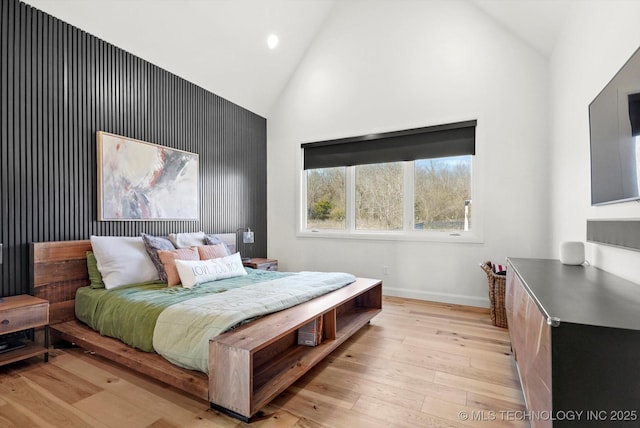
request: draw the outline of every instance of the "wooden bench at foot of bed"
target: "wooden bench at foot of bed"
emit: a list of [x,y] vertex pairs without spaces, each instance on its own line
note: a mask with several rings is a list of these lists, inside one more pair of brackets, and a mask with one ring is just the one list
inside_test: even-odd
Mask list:
[[[74,309],[75,293],[78,287],[89,285],[85,252],[92,249],[89,240],[31,243],[31,280],[35,295],[50,301],[51,336],[71,342],[98,355],[209,401],[212,407],[248,422],[253,415],[367,323],[381,310],[382,284],[380,280],[359,278],[352,284],[299,305],[264,317],[211,339],[209,357],[209,375],[176,367],[157,354],[139,351],[115,339],[105,337],[75,319]],[[322,344],[313,347],[297,345],[297,329],[311,321],[322,317]]]
[[[367,323],[381,310],[382,287],[381,281],[360,278],[352,284],[291,308],[272,314],[210,340],[209,362],[209,400],[214,408],[221,410],[230,410],[234,416],[247,420]],[[297,329],[302,326],[322,316],[322,342],[316,347],[297,345]]]

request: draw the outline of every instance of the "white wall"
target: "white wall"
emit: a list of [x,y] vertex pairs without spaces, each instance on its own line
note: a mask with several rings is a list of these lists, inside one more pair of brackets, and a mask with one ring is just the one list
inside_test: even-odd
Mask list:
[[[545,257],[551,252],[548,237],[548,80],[546,59],[498,25],[482,11],[466,1],[368,1],[345,1],[337,4],[268,118],[268,254],[278,259],[283,270],[339,270],[383,280],[385,294],[483,306],[488,304],[486,280],[477,263],[485,260],[504,261],[506,256],[527,257]],[[477,167],[480,195],[474,202],[474,212],[481,211],[484,221],[483,242],[475,244],[327,239],[297,237],[298,183],[300,176],[300,143],[432,125],[477,118]],[[389,266],[389,275],[383,275],[382,265]]]
[[[555,48],[550,63],[552,120],[551,129],[552,142],[551,153],[551,196],[552,240],[554,255],[558,257],[558,245],[562,240],[586,240],[586,220],[601,218],[640,218],[640,204],[636,202],[596,207],[590,207],[590,170],[588,105],[640,45],[640,27],[637,22],[640,15],[640,2],[636,1],[584,1],[576,2]],[[593,264],[603,269],[636,282],[640,282],[640,253],[601,245],[587,244],[587,259]]]

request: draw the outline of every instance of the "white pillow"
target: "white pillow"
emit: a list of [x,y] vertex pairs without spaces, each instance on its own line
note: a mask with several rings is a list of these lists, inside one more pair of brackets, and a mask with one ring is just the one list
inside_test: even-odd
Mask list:
[[102,276],[106,289],[110,289],[125,285],[155,280],[159,279],[158,273],[146,250],[142,237],[125,237],[91,236],[90,240],[97,262],[97,266]]
[[215,259],[195,261],[187,260],[175,260],[176,265],[183,288],[191,288],[195,285],[210,281],[246,275],[248,275],[244,267],[239,252],[232,255]]
[[185,248],[189,248],[193,246],[200,246],[205,245],[205,233],[201,231],[200,232],[186,233],[173,233],[169,234],[169,239],[178,249]]

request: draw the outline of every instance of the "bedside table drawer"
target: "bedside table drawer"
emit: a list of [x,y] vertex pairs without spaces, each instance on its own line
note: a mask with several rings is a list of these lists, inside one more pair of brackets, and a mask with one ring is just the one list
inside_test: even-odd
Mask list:
[[278,269],[278,263],[276,262],[271,262],[267,263],[257,264],[257,269],[269,271],[277,271]]
[[0,334],[2,334],[42,326],[48,324],[48,303],[41,303],[43,304],[38,304],[4,310],[0,311]]

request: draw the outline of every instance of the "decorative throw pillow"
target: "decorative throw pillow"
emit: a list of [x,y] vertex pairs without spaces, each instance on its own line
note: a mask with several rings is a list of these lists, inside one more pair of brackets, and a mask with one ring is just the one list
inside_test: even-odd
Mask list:
[[86,251],[87,262],[87,266],[90,283],[90,288],[97,289],[104,289],[105,287],[101,274],[97,267],[97,261],[93,252],[91,251]]
[[183,287],[187,288],[191,288],[195,285],[211,281],[239,276],[248,275],[242,263],[239,252],[232,255],[216,259],[195,261],[177,260],[175,262]]
[[158,255],[158,251],[165,250],[173,250],[176,249],[174,245],[168,238],[152,236],[141,232],[141,236],[145,245],[146,250],[154,265],[158,273],[160,280],[167,283],[167,275],[163,264]]
[[180,284],[180,278],[176,266],[176,260],[190,260],[195,261],[199,260],[199,254],[197,248],[188,248],[186,249],[162,250],[158,251],[159,258],[163,264],[163,267],[167,275],[167,282],[168,286],[175,286]]
[[214,259],[228,256],[230,255],[227,250],[227,248],[224,243],[220,243],[213,245],[208,245],[195,247],[198,251],[200,260]]
[[101,274],[106,289],[110,289],[125,285],[151,281],[159,279],[158,273],[147,252],[142,237],[122,237],[100,236],[90,236],[92,249],[97,261],[97,267]]
[[174,244],[175,248],[189,248],[195,246],[205,245],[205,236],[204,232],[200,231],[201,232],[187,233],[175,233],[169,234],[169,240]]
[[[232,251],[228,244],[221,239],[218,235],[212,234],[205,234],[205,239],[204,237],[205,245],[215,245],[221,243],[223,243],[226,248],[227,252],[227,255],[231,255],[236,251]],[[235,242],[233,245],[234,245],[235,248]]]

